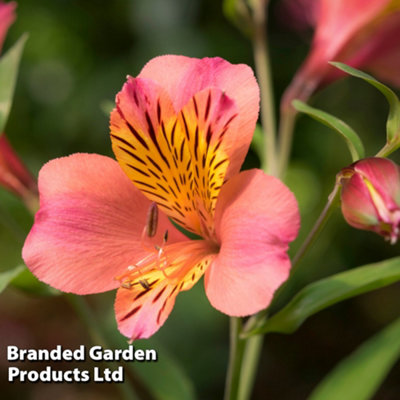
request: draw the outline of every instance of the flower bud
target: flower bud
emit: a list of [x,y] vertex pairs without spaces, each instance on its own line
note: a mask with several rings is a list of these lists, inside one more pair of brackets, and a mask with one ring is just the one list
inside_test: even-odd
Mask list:
[[0,136],[0,185],[22,199],[26,204],[30,208],[36,207],[38,190],[36,181],[21,161],[11,146],[4,134]]
[[315,24],[315,32],[310,51],[306,59],[295,75],[292,82],[286,90],[282,98],[281,108],[284,110],[291,107],[292,100],[297,99],[306,102],[311,95],[318,89],[344,76],[343,72],[336,69],[330,65],[328,61],[339,61],[358,69],[365,69],[381,80],[400,86],[400,80],[398,72],[400,64],[400,48],[398,39],[400,32],[400,1],[394,0],[282,0],[288,9],[290,14],[299,20],[294,26],[310,24]]
[[8,30],[11,24],[14,22],[15,18],[15,10],[17,3],[13,2],[6,3],[2,1],[0,1],[0,51],[1,49],[4,41]]
[[342,185],[341,202],[342,213],[347,222],[352,226],[359,229],[371,230],[381,235],[392,244],[395,244],[400,235],[400,167],[390,160],[382,158],[368,158],[359,161],[342,170],[338,176],[339,181]]

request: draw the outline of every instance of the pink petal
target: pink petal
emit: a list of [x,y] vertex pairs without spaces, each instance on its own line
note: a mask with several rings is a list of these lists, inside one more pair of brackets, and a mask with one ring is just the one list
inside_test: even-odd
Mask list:
[[374,206],[369,192],[361,176],[355,173],[350,179],[344,182],[341,194],[341,206],[343,215],[346,220],[351,226],[361,229],[367,229],[368,226],[374,226],[378,224],[379,216]]
[[392,160],[381,158],[367,158],[356,163],[354,167],[355,171],[367,179],[382,198],[384,202],[389,209],[394,209],[400,207],[400,168]]
[[220,58],[210,58],[198,59],[179,56],[169,55],[155,58],[145,66],[138,77],[147,78],[157,82],[168,92],[176,111],[180,111],[185,104],[198,92],[206,88],[215,87],[221,89],[228,97],[234,101],[239,111],[238,117],[232,125],[232,131],[236,132],[233,139],[237,144],[237,155],[230,165],[227,176],[231,176],[239,171],[249,147],[258,117],[259,105],[259,89],[252,70],[244,64],[234,65]]
[[357,32],[375,19],[391,0],[371,0],[367,1],[363,0],[320,0],[318,24],[316,30],[314,38],[313,47],[318,48],[325,54],[326,61],[332,60],[345,45]]
[[384,11],[390,0],[373,0],[369,1],[361,0],[319,0],[317,24],[310,52],[307,58],[296,74],[292,82],[286,90],[282,99],[281,105],[282,109],[290,108],[293,99],[307,100],[317,87],[330,82],[344,75],[328,64],[329,61],[341,61],[357,67],[362,66],[351,61],[356,52],[361,55],[376,30],[378,19]]
[[220,311],[233,316],[243,316],[252,314],[268,306],[275,291],[288,277],[291,264],[287,255],[288,243],[296,238],[299,227],[299,215],[297,203],[294,196],[284,184],[274,177],[266,175],[261,170],[249,170],[241,173],[230,180],[223,186],[217,205],[215,217],[216,231],[220,244],[220,251],[215,260],[206,272],[205,281],[206,293],[212,305]]
[[8,30],[10,26],[14,21],[16,16],[15,15],[15,9],[17,5],[15,2],[4,3],[2,1],[0,4],[0,51],[2,47]]
[[364,47],[364,51],[359,54],[355,54],[349,63],[356,65],[363,65],[374,76],[383,81],[392,83],[396,86],[400,87],[400,48],[398,40],[400,36],[400,13],[399,11],[392,15],[389,15],[368,40]]
[[[120,283],[114,279],[130,265],[134,264],[148,253],[149,249],[142,242],[141,237],[145,224],[150,203],[132,184],[115,161],[107,157],[93,154],[75,154],[68,157],[52,160],[43,167],[39,175],[40,209],[36,215],[34,225],[26,240],[23,250],[23,257],[27,265],[38,278],[60,290],[81,294],[95,293],[116,288]],[[165,216],[161,214],[157,234],[154,238],[154,243],[161,243],[165,230],[169,230],[171,242],[185,239],[169,222]]]

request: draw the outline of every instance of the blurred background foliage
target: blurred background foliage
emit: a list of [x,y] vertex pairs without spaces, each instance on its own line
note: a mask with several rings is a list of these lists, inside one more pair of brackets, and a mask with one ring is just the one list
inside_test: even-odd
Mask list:
[[[158,55],[172,53],[196,57],[219,56],[232,62],[253,65],[251,44],[223,15],[221,2],[212,0],[116,0],[109,2],[82,0],[23,0],[18,4],[16,21],[10,29],[4,49],[8,49],[26,31],[29,35],[21,63],[14,102],[6,130],[11,143],[35,175],[47,160],[77,152],[93,152],[112,156],[108,130],[108,111],[127,74],[135,76],[149,59]],[[395,318],[400,307],[399,284],[336,305],[312,317],[292,336],[273,334],[267,337],[255,388],[253,399],[304,399],[328,371],[359,344]],[[159,359],[166,352],[181,365],[182,372],[193,382],[197,398],[210,400],[222,398],[228,350],[228,318],[209,306],[201,282],[192,290],[179,296],[174,310],[163,328],[145,346],[160,348]],[[327,128],[305,116],[300,116],[297,124],[291,165],[286,181],[299,200],[302,218],[301,236],[292,246],[293,253],[314,222],[333,186],[336,173],[352,161],[342,140]],[[61,296],[49,298],[10,288],[2,294],[0,305],[1,326],[0,339],[1,348],[11,343],[24,347],[53,347],[58,344],[71,349],[91,340],[68,302]],[[353,229],[346,224],[340,214],[336,211],[317,243],[303,260],[292,286],[294,292],[312,280],[346,269],[398,255],[400,245],[391,246],[377,235]],[[357,79],[348,78],[334,84],[315,95],[311,104],[343,119],[359,133],[366,147],[367,155],[374,155],[385,143],[386,101],[378,91]],[[270,47],[277,105],[282,92],[307,53],[311,32],[294,33],[277,6],[278,1],[272,1],[269,18]],[[32,218],[17,199],[0,189],[0,270],[6,270],[21,264],[20,249],[32,223]],[[99,399],[118,398],[119,394],[112,385],[46,384],[4,385],[4,379],[1,390],[5,398],[50,399]],[[120,339],[111,309],[114,293],[87,297],[107,329]],[[400,368],[396,365],[376,398],[386,400],[397,399],[400,392]],[[260,164],[254,153],[250,152],[244,168],[256,167]],[[5,376],[8,364],[3,357],[0,362],[1,374]],[[168,400],[168,381],[164,399]]]

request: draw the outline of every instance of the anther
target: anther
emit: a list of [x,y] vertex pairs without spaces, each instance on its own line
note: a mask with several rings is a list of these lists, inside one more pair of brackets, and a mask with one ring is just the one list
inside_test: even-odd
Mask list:
[[158,207],[156,203],[152,202],[148,211],[146,224],[145,229],[145,233],[147,237],[153,237],[156,235],[158,223]]
[[147,280],[145,279],[141,280],[138,281],[142,287],[146,290],[149,290],[150,288],[150,286]]
[[121,287],[128,289],[131,289],[132,285],[133,284],[129,281],[125,281],[127,282],[122,282],[121,285]]

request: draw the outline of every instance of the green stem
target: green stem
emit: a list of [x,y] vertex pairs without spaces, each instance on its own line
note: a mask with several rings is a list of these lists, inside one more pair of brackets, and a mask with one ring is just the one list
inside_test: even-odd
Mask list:
[[386,143],[384,147],[374,156],[376,157],[386,157],[388,156],[395,151],[400,147],[400,141],[395,141],[397,142],[387,143]]
[[277,171],[276,154],[276,133],[275,110],[274,98],[269,56],[267,37],[266,30],[267,9],[265,0],[254,1],[253,8],[253,20],[254,26],[253,47],[256,73],[260,87],[261,105],[261,117],[264,133],[264,148],[266,164],[265,167],[266,172],[272,175],[276,175]]
[[[74,309],[85,325],[88,331],[93,343],[100,345],[104,348],[108,348],[109,346],[100,326],[99,325],[90,308],[87,303],[82,296],[78,296],[70,294],[66,294],[65,297]],[[140,399],[132,387],[126,379],[125,382],[117,384],[117,387],[120,392],[123,399],[128,400],[138,400]],[[117,366],[118,364],[115,362],[111,362],[108,364]]]
[[301,260],[312,245],[319,234],[322,230],[333,211],[338,202],[340,193],[339,189],[340,187],[338,183],[336,183],[334,188],[328,198],[328,201],[309,234],[296,254],[293,259],[292,264],[292,274],[298,265]]
[[281,112],[281,119],[279,129],[279,138],[278,171],[278,177],[283,178],[285,174],[288,164],[292,146],[293,136],[294,129],[297,112],[294,108],[290,107]]
[[243,355],[244,350],[246,341],[239,338],[242,326],[242,322],[240,318],[232,317],[230,319],[230,353],[229,360],[226,383],[224,400],[238,400],[238,395],[241,371]]
[[242,372],[240,377],[239,386],[238,400],[247,400],[250,398],[254,383],[256,375],[257,368],[261,354],[264,335],[255,335],[247,339],[242,362]]

